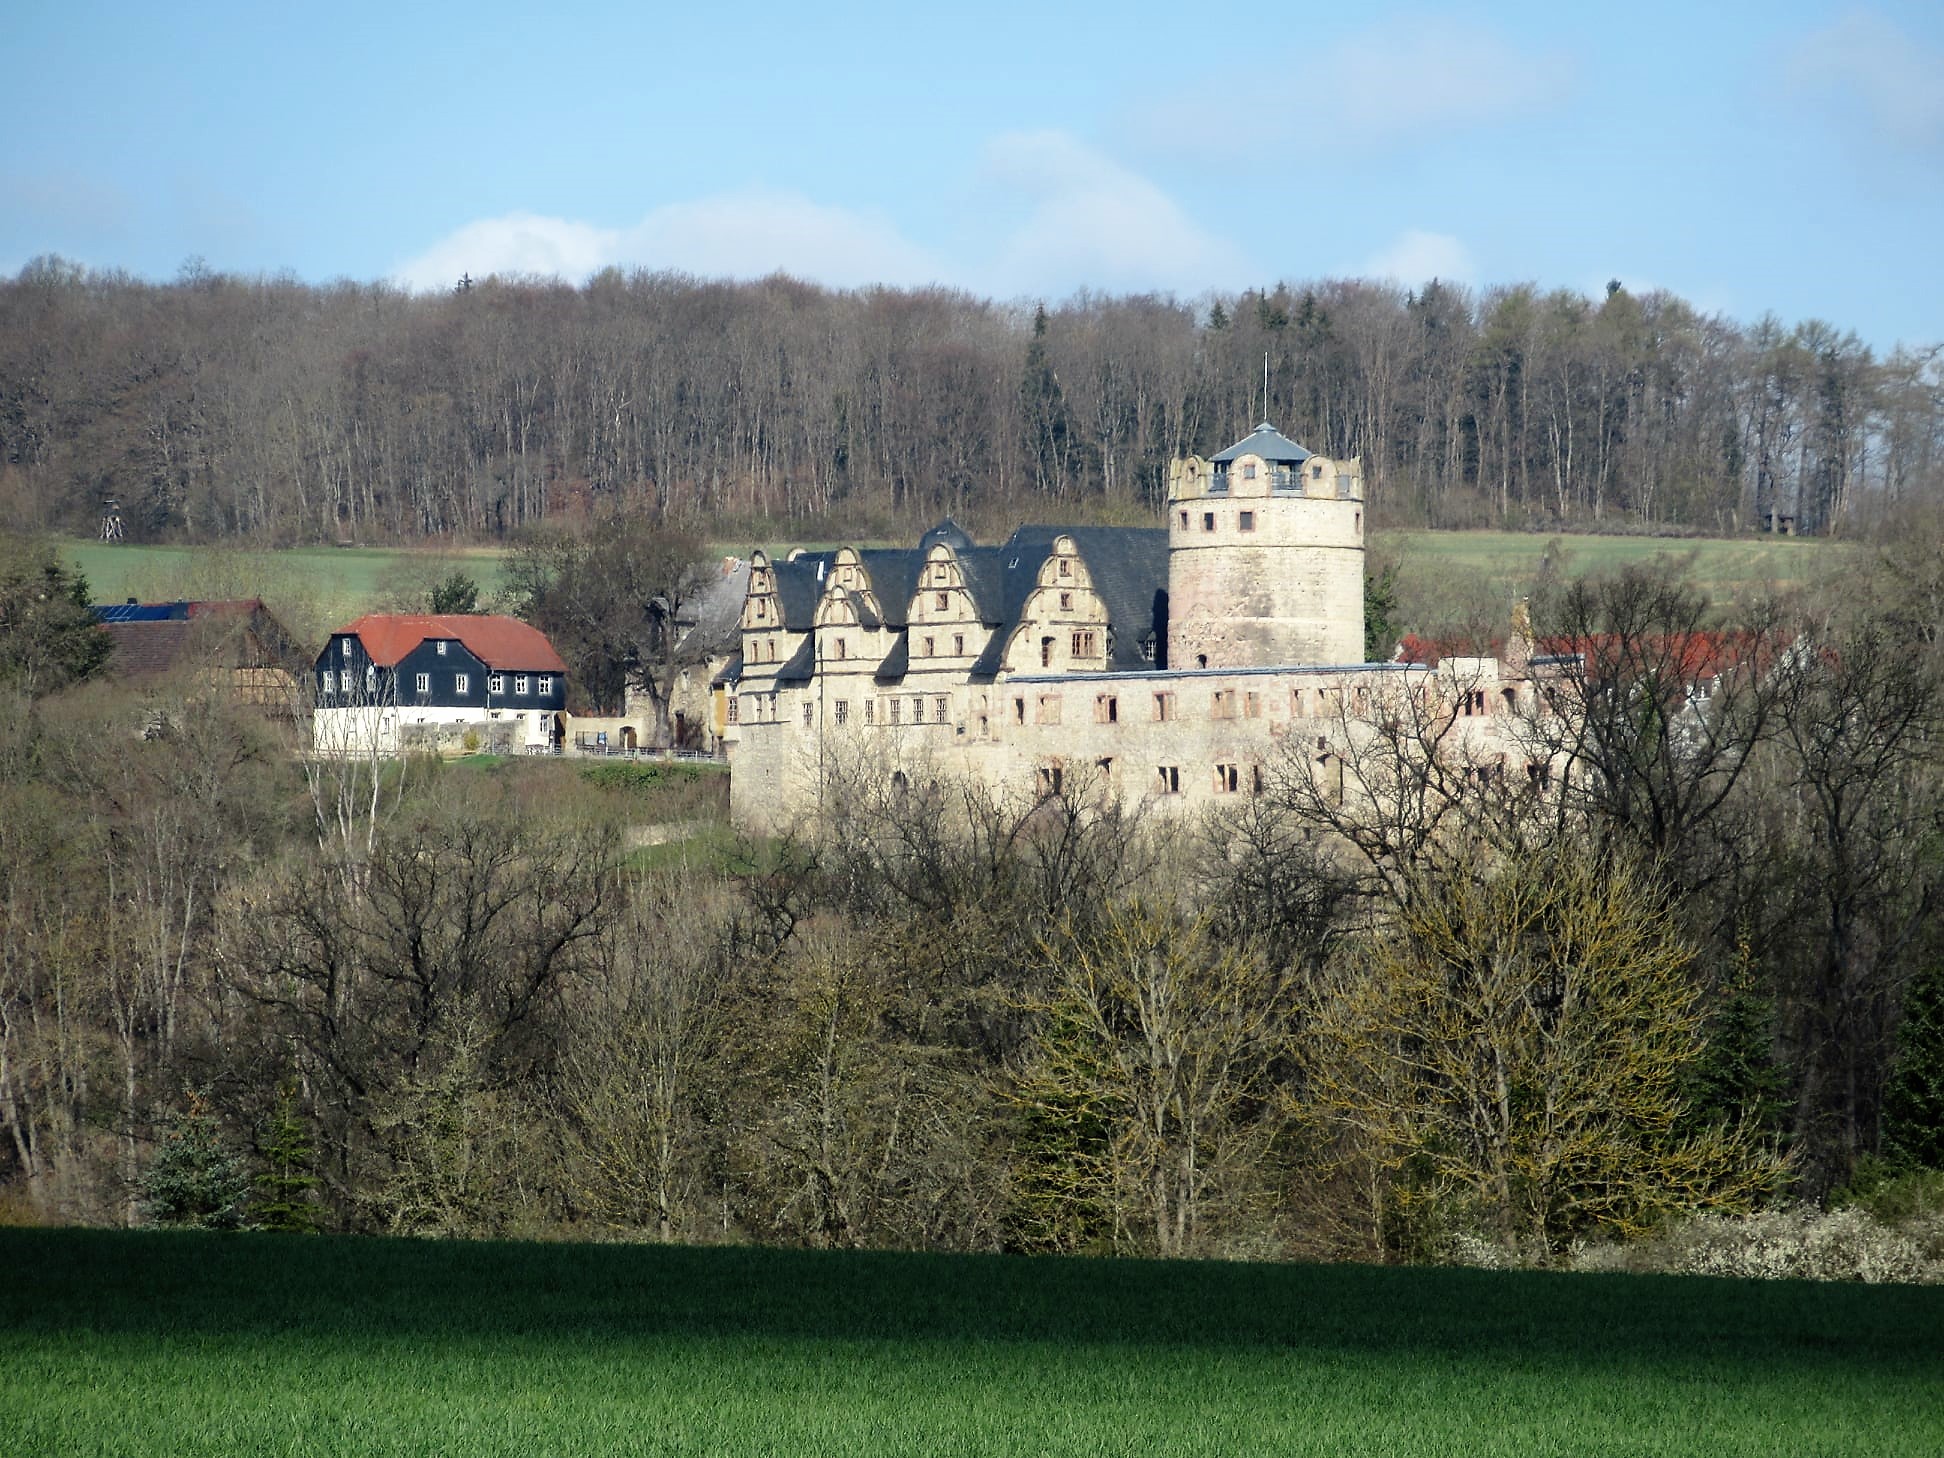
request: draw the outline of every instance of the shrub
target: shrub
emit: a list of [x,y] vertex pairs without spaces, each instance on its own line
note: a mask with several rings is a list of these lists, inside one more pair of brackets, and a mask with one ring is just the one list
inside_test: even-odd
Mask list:
[[1575,1248],[1569,1264],[1576,1270],[1668,1273],[1771,1279],[1852,1280],[1866,1282],[1929,1282],[1944,1279],[1944,1272],[1914,1240],[1855,1207],[1826,1211],[1806,1206],[1739,1216],[1696,1214],[1668,1225],[1651,1238],[1630,1246],[1598,1245]]

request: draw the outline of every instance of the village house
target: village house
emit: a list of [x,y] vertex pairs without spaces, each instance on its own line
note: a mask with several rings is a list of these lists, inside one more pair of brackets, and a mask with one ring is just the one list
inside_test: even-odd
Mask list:
[[558,747],[565,735],[566,666],[545,636],[532,626],[503,615],[371,614],[334,632],[315,662],[314,744],[322,751],[391,755],[413,750],[433,752],[480,749],[498,752],[543,752]]
[[180,680],[197,689],[212,689],[276,718],[293,715],[298,701],[297,689],[305,654],[259,599],[141,603],[132,598],[123,603],[95,604],[89,608],[114,646],[104,672],[129,684],[145,688],[165,680]]
[[1261,792],[1273,767],[1295,760],[1328,782],[1362,723],[1403,704],[1451,706],[1454,751],[1496,774],[1515,767],[1538,780],[1548,767],[1524,763],[1510,725],[1534,693],[1529,644],[1517,636],[1502,658],[1447,658],[1436,664],[1364,662],[1364,507],[1361,462],[1316,455],[1265,424],[1218,456],[1173,463],[1165,528],[1021,526],[1003,546],[981,547],[949,520],[927,532],[913,549],[753,554],[741,621],[741,655],[721,672],[735,820],[752,828],[777,828],[816,814],[832,774],[862,764],[888,776],[957,772],[1047,795],[1083,776],[1127,804],[1178,814]]

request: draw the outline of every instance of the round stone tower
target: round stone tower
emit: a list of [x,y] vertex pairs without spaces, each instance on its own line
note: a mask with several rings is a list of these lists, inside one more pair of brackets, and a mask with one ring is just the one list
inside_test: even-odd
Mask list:
[[1168,655],[1169,669],[1261,667],[1352,664],[1364,661],[1364,504],[1360,459],[1338,461],[1311,453],[1265,424],[1208,462],[1196,457],[1175,461],[1170,469]]

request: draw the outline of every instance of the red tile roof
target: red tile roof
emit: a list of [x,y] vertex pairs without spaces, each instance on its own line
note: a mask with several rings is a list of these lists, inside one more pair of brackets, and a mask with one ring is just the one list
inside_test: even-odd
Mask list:
[[456,639],[491,669],[567,672],[566,666],[545,636],[530,625],[504,615],[367,614],[337,632],[358,636],[369,658],[381,667],[392,667],[425,640]]

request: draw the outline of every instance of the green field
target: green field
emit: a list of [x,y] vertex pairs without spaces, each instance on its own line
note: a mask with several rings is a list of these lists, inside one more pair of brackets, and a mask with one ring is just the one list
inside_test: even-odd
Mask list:
[[1616,1276],[594,1246],[436,1243],[337,1238],[2,1230],[0,1246],[0,1449],[25,1455],[439,1454],[1232,1454],[1913,1454],[1944,1452],[1944,1290]]
[[[504,555],[489,549],[396,548],[305,548],[265,552],[211,547],[118,545],[69,540],[62,552],[85,573],[95,600],[262,597],[299,636],[314,642],[359,613],[419,605],[430,586],[455,570],[466,571],[488,596],[499,588]],[[1412,601],[1441,601],[1448,588],[1500,602],[1531,581],[1556,543],[1571,573],[1606,570],[1662,554],[1689,560],[1695,581],[1719,599],[1731,600],[1771,584],[1798,584],[1815,580],[1848,562],[1856,548],[1803,538],[1674,539],[1584,535],[1549,537],[1529,533],[1408,531],[1376,534],[1373,546],[1400,559]],[[720,543],[722,552],[745,552],[746,547]]]
[[1849,544],[1794,537],[1664,538],[1580,534],[1551,537],[1534,533],[1477,531],[1376,533],[1371,542],[1395,550],[1407,572],[1444,572],[1511,584],[1532,580],[1555,547],[1563,552],[1565,571],[1576,574],[1609,571],[1662,554],[1689,564],[1692,578],[1717,598],[1732,599],[1756,588],[1813,582],[1852,559],[1857,549]]

